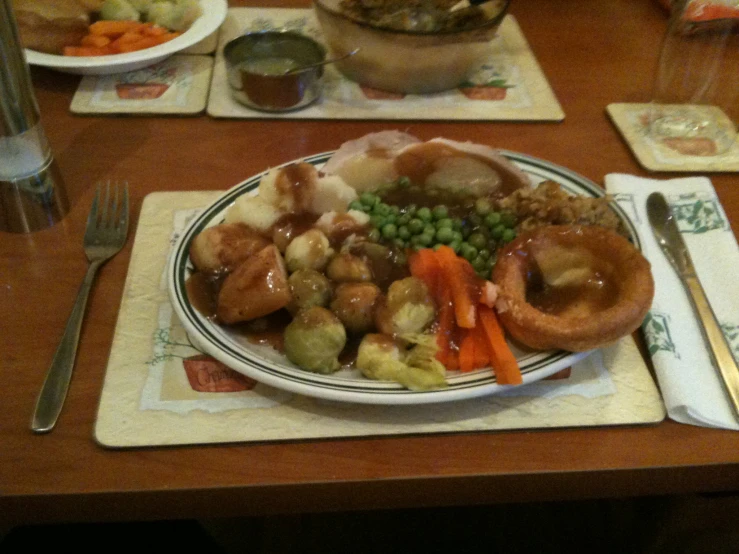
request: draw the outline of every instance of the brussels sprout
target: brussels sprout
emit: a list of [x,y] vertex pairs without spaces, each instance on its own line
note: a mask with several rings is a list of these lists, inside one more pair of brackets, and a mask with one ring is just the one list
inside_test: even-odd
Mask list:
[[157,0],[150,4],[147,16],[148,21],[167,28],[174,31],[185,31],[201,14],[199,3],[195,0],[175,0],[171,1]]
[[324,307],[328,306],[332,296],[332,287],[331,283],[323,274],[311,269],[300,269],[289,276],[288,281],[292,297],[290,304],[286,308],[293,314],[313,306],[320,306]]
[[310,269],[321,271],[325,268],[334,251],[330,247],[328,238],[319,230],[315,229],[311,229],[293,239],[287,247],[285,251],[285,260],[289,271],[292,272],[302,269]]
[[[397,341],[388,335],[376,334],[368,334],[363,338],[358,351],[356,366],[364,376],[373,379],[394,381],[411,390],[428,390],[441,388],[447,386],[444,367],[435,358],[436,344],[434,335],[423,335],[418,345],[411,343],[410,348],[404,343]],[[414,356],[414,352],[419,348],[423,349],[423,354]]]
[[350,333],[366,333],[374,327],[374,310],[381,293],[379,287],[372,283],[342,283],[337,287],[335,297],[331,303],[330,308],[343,324]]
[[100,11],[100,17],[105,20],[131,20],[138,21],[140,17],[138,10],[127,0],[105,0],[101,6]]
[[347,252],[341,252],[332,258],[326,269],[327,276],[334,281],[339,282],[366,282],[372,280],[372,272],[368,263],[361,258]]
[[314,306],[305,310],[301,310],[287,327],[284,332],[284,349],[289,360],[301,368],[312,372],[326,374],[335,372],[341,367],[338,358],[346,343],[346,331],[338,318],[327,309],[318,306]]
[[413,333],[420,333],[429,327],[435,319],[435,306],[427,287],[423,281],[414,277],[409,277],[404,279],[393,282],[390,286],[386,297],[377,308],[375,322],[379,330],[385,334],[394,335]]

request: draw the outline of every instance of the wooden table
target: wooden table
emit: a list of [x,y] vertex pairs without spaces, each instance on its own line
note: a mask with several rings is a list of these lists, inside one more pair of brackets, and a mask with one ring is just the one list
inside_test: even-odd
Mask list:
[[[656,426],[570,430],[497,432],[423,437],[144,449],[113,451],[101,448],[92,440],[95,416],[133,240],[102,269],[88,306],[74,378],[57,429],[39,437],[29,430],[32,409],[87,264],[81,246],[85,220],[97,182],[109,179],[128,179],[132,195],[132,230],[147,192],[166,190],[223,189],[276,163],[336,148],[341,142],[379,129],[400,128],[425,139],[441,136],[484,143],[537,156],[565,166],[600,183],[611,171],[645,175],[605,115],[607,103],[647,101],[666,14],[652,0],[514,0],[511,8],[567,115],[563,123],[514,123],[294,121],[215,120],[208,117],[78,117],[68,111],[79,77],[34,68],[32,74],[45,128],[66,182],[72,208],[65,220],[51,229],[27,235],[0,234],[0,302],[3,326],[0,342],[1,407],[0,438],[0,523],[191,518],[339,510],[479,504],[516,501],[578,499],[739,490],[739,433],[694,427],[666,421]],[[739,223],[739,181],[734,174],[710,176],[735,229]],[[307,7],[307,0],[263,0],[242,5]]]

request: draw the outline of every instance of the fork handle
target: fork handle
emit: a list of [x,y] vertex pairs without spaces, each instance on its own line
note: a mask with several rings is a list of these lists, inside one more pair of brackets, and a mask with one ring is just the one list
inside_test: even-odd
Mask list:
[[43,385],[38,397],[31,427],[32,431],[39,433],[48,433],[54,428],[66,397],[70,382],[76,357],[82,323],[89,295],[96,273],[102,262],[94,261],[89,264],[87,271],[79,290],[73,308],[66,325],[65,330],[48,371]]

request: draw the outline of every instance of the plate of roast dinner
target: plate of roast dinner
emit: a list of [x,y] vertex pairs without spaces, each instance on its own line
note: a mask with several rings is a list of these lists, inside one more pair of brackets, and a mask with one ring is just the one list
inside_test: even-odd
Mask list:
[[13,0],[13,8],[28,63],[74,74],[111,74],[135,70],[152,65],[204,39],[216,31],[225,19],[228,7],[226,0]]
[[441,138],[426,141],[399,131],[379,131],[341,144],[338,149],[271,168],[238,184],[193,218],[174,246],[167,268],[169,294],[175,311],[194,344],[229,367],[269,386],[322,399],[371,404],[422,404],[480,397],[543,379],[637,330],[651,305],[654,287],[649,263],[641,253],[637,233],[625,213],[595,183],[565,168],[525,154]]

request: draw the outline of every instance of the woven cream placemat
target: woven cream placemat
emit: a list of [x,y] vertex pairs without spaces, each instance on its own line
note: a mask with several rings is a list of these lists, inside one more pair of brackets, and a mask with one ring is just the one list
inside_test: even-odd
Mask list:
[[647,424],[663,421],[666,412],[657,388],[631,336],[610,347],[594,354],[574,366],[567,379],[539,381],[501,395],[437,405],[409,406],[369,406],[324,401],[277,390],[255,382],[201,354],[191,342],[173,312],[168,298],[165,271],[169,250],[187,222],[221,193],[212,192],[162,192],[149,194],[143,203],[97,416],[94,436],[101,445],[119,448],[145,446],[317,439],[326,438],[594,426]]
[[296,31],[323,42],[322,34],[312,10],[308,9],[266,8],[231,8],[222,25],[207,110],[210,116],[222,118],[352,119],[395,120],[477,120],[481,121],[518,120],[561,121],[565,115],[514,17],[509,14],[503,21],[496,36],[490,43],[490,54],[481,68],[470,80],[481,85],[429,95],[398,95],[361,87],[346,78],[332,65],[325,66],[323,97],[318,102],[303,110],[280,114],[266,113],[250,109],[233,100],[227,81],[225,64],[222,53],[223,45],[244,32],[283,29]]

